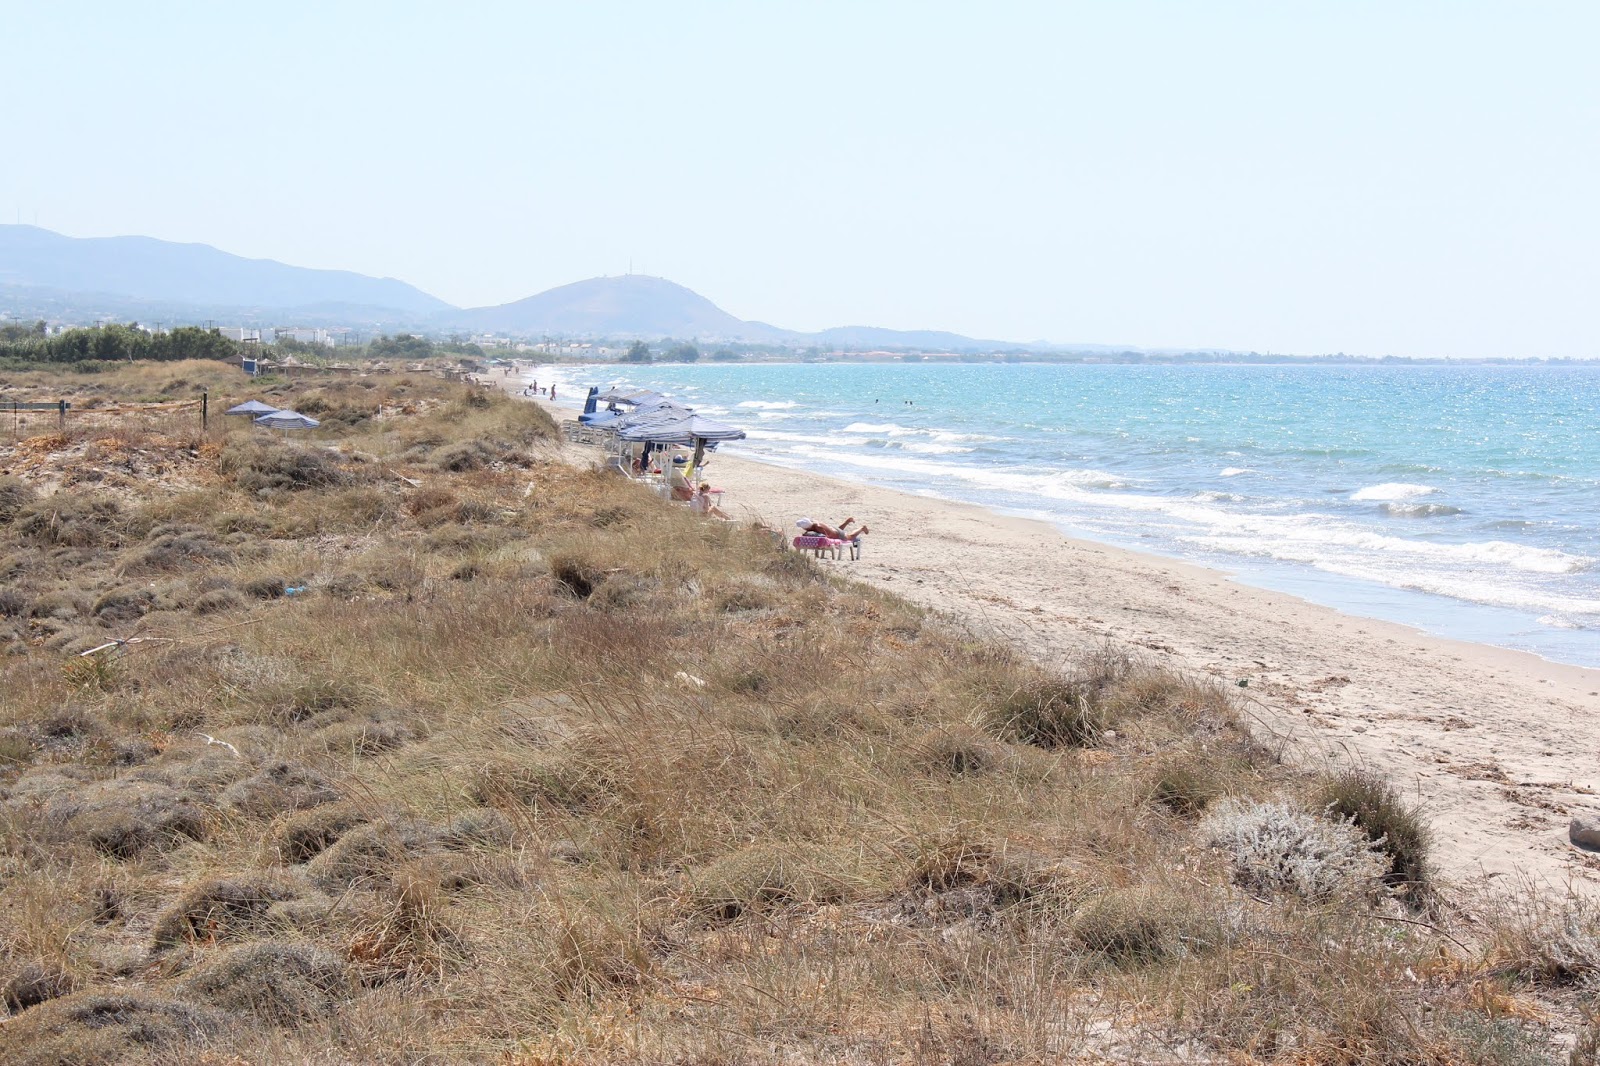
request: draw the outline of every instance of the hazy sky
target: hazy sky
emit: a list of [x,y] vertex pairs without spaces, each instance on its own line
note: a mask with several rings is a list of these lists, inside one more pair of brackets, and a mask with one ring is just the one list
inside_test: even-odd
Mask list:
[[948,329],[983,337],[1314,353],[1600,356],[1593,311],[1600,246],[1600,3],[1527,0],[1006,3],[746,2],[386,3],[43,3],[0,0],[1,214],[76,236],[143,234],[303,265],[396,276],[459,305],[504,303],[571,280],[630,269],[680,281],[737,315],[802,330],[849,324]]

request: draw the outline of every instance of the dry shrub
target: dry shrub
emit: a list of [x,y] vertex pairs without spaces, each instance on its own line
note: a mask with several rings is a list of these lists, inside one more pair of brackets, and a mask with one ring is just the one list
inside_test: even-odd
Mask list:
[[1322,778],[1311,803],[1315,808],[1327,810],[1333,817],[1349,821],[1390,858],[1390,868],[1385,881],[1414,905],[1426,904],[1432,896],[1431,834],[1425,820],[1419,811],[1405,803],[1395,785],[1372,771],[1348,770]]
[[113,858],[128,859],[147,849],[171,848],[184,841],[204,838],[206,827],[205,809],[195,797],[158,783],[129,780],[115,780],[83,786],[53,796],[44,809],[47,820],[62,825],[67,835],[83,839],[98,851]]
[[1032,853],[971,839],[961,832],[952,831],[927,840],[889,902],[886,914],[912,925],[948,926],[961,924],[980,929],[993,929],[1000,914],[1015,905],[1048,897],[1058,902],[1070,896],[1070,890],[1061,880],[1065,872]]
[[424,525],[432,525],[452,518],[459,499],[455,492],[442,486],[424,486],[409,493],[405,499],[404,510]]
[[834,901],[845,897],[847,885],[838,853],[793,844],[765,843],[746,847],[707,864],[696,876],[690,905],[694,915],[711,921],[730,921],[747,912],[792,903]]
[[339,793],[323,775],[298,764],[278,760],[253,776],[233,783],[222,793],[221,804],[247,815],[265,816],[310,808],[336,801],[340,798]]
[[84,596],[75,590],[60,590],[46,593],[36,598],[28,609],[29,616],[38,619],[50,619],[62,621],[69,621],[82,617],[88,612],[90,604]]
[[254,1015],[272,1024],[287,1025],[301,1024],[331,1015],[353,988],[341,959],[328,950],[307,943],[267,940],[228,948],[202,961],[177,986],[178,994],[236,1014]]
[[564,592],[580,600],[588,598],[606,579],[606,569],[595,561],[590,554],[574,550],[555,552],[548,557],[550,572],[558,587]]
[[[9,977],[0,982],[0,1001],[13,1013],[68,994],[74,990],[76,982],[58,963],[50,960],[31,959],[17,966]],[[8,960],[12,965],[16,960]]]
[[231,550],[216,541],[210,533],[190,527],[168,528],[157,530],[148,541],[124,566],[126,573],[187,571],[200,564],[232,562],[234,556]]
[[0,775],[32,762],[35,746],[34,740],[21,730],[8,728],[0,730]]
[[414,851],[420,851],[433,843],[434,835],[428,828],[407,823],[397,825],[368,823],[352,828],[310,861],[307,871],[316,885],[326,891],[341,891],[353,885],[375,886],[389,883],[395,869],[406,861]]
[[92,603],[91,612],[104,624],[117,624],[135,620],[143,616],[153,608],[156,598],[151,589],[140,587],[121,587],[103,593]]
[[477,803],[498,807],[545,807],[573,813],[596,812],[615,800],[617,784],[609,768],[580,748],[582,744],[569,742],[547,752],[530,753],[524,757],[493,762],[476,770],[468,788],[468,796]]
[[418,734],[409,722],[418,722],[419,715],[398,710],[384,710],[353,720],[345,720],[338,711],[308,720],[307,726],[315,730],[307,739],[308,744],[334,755],[365,757],[396,749],[414,740]]
[[50,1001],[19,1016],[0,1028],[0,1058],[10,1066],[76,1066],[80,1064],[154,1060],[159,1055],[171,1055],[189,1041],[203,1041],[224,1029],[225,1017],[212,1010],[142,992],[109,992],[87,991]]
[[300,894],[293,885],[282,880],[247,873],[207,879],[190,886],[157,916],[152,932],[152,944],[158,949],[190,941],[239,938],[259,930],[272,904]]
[[548,965],[554,978],[556,999],[577,1003],[610,993],[635,987],[656,969],[650,942],[652,931],[639,913],[613,914],[598,909],[599,901],[588,900],[562,909],[556,916],[552,957]]
[[370,819],[365,812],[348,803],[336,803],[292,813],[277,822],[266,839],[282,863],[299,864],[314,858],[334,843],[345,833]]
[[1541,887],[1526,884],[1520,891],[1492,902],[1494,951],[1498,969],[1544,986],[1577,986],[1588,991],[1600,991],[1600,902],[1590,896],[1570,893],[1558,900]]
[[1199,816],[1210,804],[1227,794],[1230,782],[1238,780],[1243,771],[1237,763],[1220,754],[1191,750],[1183,750],[1160,757],[1150,774],[1149,794],[1152,801],[1183,817],[1190,818]]
[[112,496],[63,491],[27,504],[18,511],[13,521],[13,528],[18,536],[42,546],[51,547],[110,548],[120,544],[122,507]]
[[1002,737],[1048,749],[1093,746],[1110,727],[1113,720],[1096,687],[1085,681],[1059,677],[1037,677],[1024,682],[991,702],[985,713],[989,724]]
[[196,597],[191,607],[195,614],[203,616],[225,612],[245,606],[246,602],[243,596],[236,590],[229,588],[218,588],[207,591]]
[[457,473],[482,469],[501,459],[501,454],[480,439],[441,447],[435,450],[432,455],[432,463],[438,470]]
[[512,823],[504,814],[494,808],[477,808],[460,813],[451,819],[438,833],[438,842],[442,847],[454,849],[496,848],[506,846],[512,841],[514,830]]
[[1218,806],[1199,827],[1208,845],[1220,849],[1229,861],[1234,881],[1250,891],[1270,894],[1287,891],[1314,902],[1372,898],[1389,870],[1386,859],[1373,850],[1364,834],[1347,823],[1319,818],[1281,802],[1256,803],[1230,802]]
[[11,523],[25,507],[36,499],[37,493],[33,487],[18,478],[3,475],[0,479],[0,524]]
[[378,983],[398,977],[437,978],[465,961],[467,952],[461,936],[445,921],[444,914],[448,904],[436,879],[423,870],[398,870],[388,889],[387,905],[360,927],[349,948],[350,957],[363,969],[367,982]]
[[240,584],[240,590],[249,596],[259,599],[276,599],[284,596],[287,584],[281,576],[271,575],[248,579]]
[[955,777],[979,774],[993,769],[1004,757],[1000,747],[981,731],[963,723],[933,728],[911,744],[911,753],[914,764],[926,773]]
[[231,441],[224,447],[219,464],[219,471],[225,479],[244,492],[255,494],[323,488],[347,484],[350,476],[325,452],[274,440]]
[[1078,949],[1101,957],[1114,964],[1150,964],[1187,953],[1197,924],[1193,903],[1185,897],[1157,885],[1110,889],[1089,898],[1072,917],[1068,926],[1070,938]]
[[20,589],[13,587],[0,588],[0,617],[13,618],[20,617],[26,613],[31,603],[31,598]]

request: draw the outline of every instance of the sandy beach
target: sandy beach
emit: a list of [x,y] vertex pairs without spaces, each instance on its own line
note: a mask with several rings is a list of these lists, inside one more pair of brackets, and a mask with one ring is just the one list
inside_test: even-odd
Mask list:
[[[1600,886],[1600,859],[1568,843],[1568,822],[1574,814],[1600,814],[1600,671],[1549,662],[1531,654],[1433,637],[1401,625],[1348,615],[1288,595],[1245,586],[1217,570],[1067,537],[1046,523],[998,515],[983,508],[844,481],[721,454],[708,467],[709,480],[726,491],[723,506],[737,519],[758,520],[790,532],[799,515],[837,524],[852,515],[872,528],[860,560],[826,563],[857,579],[895,592],[976,629],[1019,644],[1043,661],[1059,662],[1107,642],[1177,671],[1214,678],[1233,692],[1264,733],[1280,738],[1289,759],[1326,759],[1380,769],[1425,809],[1436,832],[1441,873],[1454,881],[1522,876],[1550,885]],[[598,457],[597,449],[573,446],[574,460]],[[573,418],[571,409],[551,408],[559,419]]]

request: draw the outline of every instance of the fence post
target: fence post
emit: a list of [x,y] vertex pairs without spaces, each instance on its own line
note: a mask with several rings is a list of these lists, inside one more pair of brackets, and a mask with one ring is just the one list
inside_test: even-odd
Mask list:
[[60,430],[64,433],[66,428],[65,418],[68,405],[65,400],[58,400],[58,425]]
[[209,395],[208,390],[203,390],[201,400],[202,431],[205,432],[208,427],[208,403]]

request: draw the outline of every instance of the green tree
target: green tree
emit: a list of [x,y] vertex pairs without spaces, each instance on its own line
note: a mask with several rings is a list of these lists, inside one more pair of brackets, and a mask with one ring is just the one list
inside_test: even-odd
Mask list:
[[652,358],[649,346],[644,341],[635,341],[624,355],[623,360],[632,363],[650,363]]
[[685,342],[672,348],[666,357],[669,361],[682,362],[697,362],[700,358],[700,352],[694,344]]

